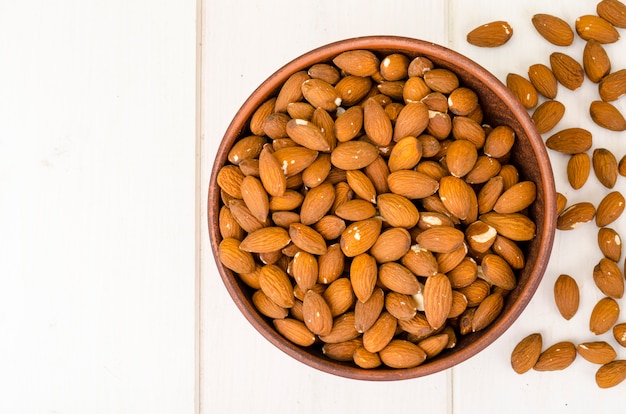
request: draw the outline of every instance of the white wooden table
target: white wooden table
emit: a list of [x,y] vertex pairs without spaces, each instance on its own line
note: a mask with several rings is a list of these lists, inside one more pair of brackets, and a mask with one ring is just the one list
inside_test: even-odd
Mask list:
[[[553,47],[536,35],[529,18],[536,12],[552,13],[573,22],[578,15],[595,12],[595,1],[567,1],[357,0],[331,1],[188,0],[168,2],[111,0],[106,2],[66,0],[58,2],[35,0],[27,2],[4,2],[0,7],[0,344],[1,413],[168,413],[293,412],[304,413],[445,412],[449,413],[614,412],[621,407],[625,384],[609,390],[598,390],[593,379],[596,367],[579,357],[566,371],[516,375],[507,361],[514,343],[531,332],[541,332],[547,345],[564,339],[576,342],[593,340],[587,329],[588,312],[600,296],[591,279],[592,267],[599,259],[593,224],[557,237],[550,266],[536,296],[512,328],[484,352],[451,370],[425,378],[392,383],[370,383],[334,377],[303,366],[274,348],[255,331],[234,306],[215,270],[207,239],[205,202],[211,163],[222,134],[244,99],[280,65],[315,47],[344,38],[375,34],[412,36],[446,45],[478,61],[502,79],[509,71],[524,74],[530,63],[545,63]],[[594,132],[595,145],[610,148],[618,157],[626,153],[622,135],[602,132],[588,120],[586,102],[561,88],[559,97],[569,108],[560,126],[584,126]],[[510,21],[516,34],[505,47],[495,50],[478,49],[464,42],[466,32],[477,25],[497,18]],[[552,301],[552,283],[561,272],[577,278],[583,293],[580,312],[567,323],[559,317]],[[605,193],[593,176],[582,190],[572,191],[564,178],[564,158],[551,153],[557,175],[557,187],[572,201],[590,200],[596,204]],[[607,46],[615,68],[626,67],[619,44]],[[201,106],[196,106],[196,63],[201,67]],[[581,41],[566,50],[580,58]],[[626,235],[626,218],[612,226]],[[595,88],[587,82],[583,89],[591,97]],[[196,137],[196,121],[202,124],[201,136]],[[195,61],[198,43],[202,52],[200,62]],[[626,350],[618,348],[619,358],[626,358]],[[626,191],[623,177],[617,187]]]
[[[589,332],[588,319],[591,308],[603,296],[593,284],[592,271],[601,256],[596,241],[597,228],[591,223],[570,232],[557,232],[551,261],[543,282],[527,309],[510,330],[479,355],[447,371],[424,378],[392,383],[370,383],[335,377],[302,365],[275,348],[257,333],[238,311],[222,285],[209,252],[207,236],[202,233],[201,276],[201,347],[200,400],[202,413],[225,412],[372,413],[381,412],[426,412],[445,413],[608,412],[623,406],[624,385],[602,391],[596,386],[594,377],[597,367],[579,357],[565,371],[517,374],[510,368],[509,357],[515,343],[532,332],[541,332],[546,346],[566,339],[576,343],[605,339],[616,347],[619,358],[626,358],[626,350],[618,346],[609,333],[596,337]],[[577,37],[572,47],[562,48],[551,45],[538,35],[530,21],[534,13],[551,13],[573,23],[579,15],[595,14],[595,1],[494,1],[490,0],[406,1],[272,1],[232,0],[228,2],[209,2],[205,3],[203,44],[202,171],[201,190],[205,199],[211,162],[222,135],[236,111],[250,93],[278,67],[312,48],[343,38],[376,34],[409,36],[439,43],[469,56],[504,80],[507,73],[514,72],[526,76],[529,65],[536,63],[549,64],[548,55],[555,50],[568,53],[580,61],[584,42]],[[557,99],[566,104],[566,114],[557,128],[581,126],[594,133],[594,147],[610,148],[618,158],[626,153],[624,134],[603,131],[592,122],[588,114],[588,104],[597,97],[596,85],[588,81],[575,94],[561,87]],[[513,26],[514,36],[505,46],[497,49],[482,49],[468,44],[464,37],[471,28],[493,20],[506,20]],[[569,321],[560,318],[553,301],[552,288],[556,277],[562,273],[571,274],[581,287],[581,306],[576,316]],[[551,152],[557,187],[571,202],[590,201],[596,205],[607,192],[593,175],[581,190],[571,190],[564,173],[567,157]],[[619,43],[605,46],[615,69],[626,68],[624,46]],[[626,236],[626,217],[610,226]],[[626,179],[621,176],[615,189],[626,191]],[[626,105],[623,98],[617,105],[625,113]]]

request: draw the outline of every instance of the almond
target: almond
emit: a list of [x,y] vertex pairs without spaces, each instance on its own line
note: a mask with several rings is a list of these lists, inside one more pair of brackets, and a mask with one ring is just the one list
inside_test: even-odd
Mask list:
[[398,323],[401,329],[408,333],[415,340],[419,340],[424,338],[432,334],[434,330],[429,324],[423,312],[418,312],[414,317],[409,320],[399,320]]
[[368,142],[351,140],[351,141],[338,144],[331,154],[331,163],[336,167],[345,170],[356,170],[366,167],[374,161],[378,156],[378,151],[376,147]]
[[436,111],[429,110],[429,123],[427,129],[427,133],[431,135],[440,140],[444,139],[450,134],[452,127],[452,122],[451,118],[449,114],[444,112]]
[[443,253],[448,253],[458,248],[463,244],[464,236],[463,232],[453,227],[441,226],[443,227],[434,227],[418,234],[417,239],[417,243],[422,247],[432,252]]
[[591,159],[587,152],[574,154],[569,158],[567,166],[567,174],[568,180],[573,189],[581,189],[587,181],[591,168]]
[[532,114],[532,118],[537,128],[541,134],[545,133],[551,130],[559,123],[563,116],[565,111],[565,107],[561,102],[553,100],[547,100],[538,106]]
[[426,361],[427,355],[420,347],[413,343],[405,340],[397,339],[393,339],[387,346],[380,350],[379,355],[382,362],[389,367],[401,369],[415,367]]
[[571,319],[576,313],[579,307],[580,295],[578,285],[572,277],[566,274],[561,274],[557,279],[554,285],[553,291],[555,303],[560,314],[567,320]]
[[382,232],[370,250],[370,254],[380,263],[384,263],[398,260],[408,252],[411,246],[411,237],[408,231],[403,228],[391,228]]
[[490,133],[486,137],[483,149],[485,155],[495,158],[499,158],[508,154],[512,147],[515,141],[515,133],[513,129],[506,125],[501,125],[492,129]]
[[482,148],[485,141],[485,131],[481,125],[475,120],[469,117],[463,116],[455,116],[452,120],[452,136],[457,140],[467,140],[474,144],[476,148]]
[[486,155],[480,155],[471,171],[464,177],[465,181],[469,184],[481,184],[486,182],[498,174],[502,172],[502,164],[494,158]]
[[575,27],[576,31],[581,38],[585,40],[593,39],[601,43],[613,43],[619,40],[619,34],[613,25],[601,17],[594,15],[585,15],[578,18],[575,23]]
[[460,292],[465,295],[468,301],[467,308],[473,308],[479,305],[489,294],[491,289],[489,283],[481,279],[477,279],[469,285],[465,287],[457,289]]
[[[265,120],[270,114],[274,113],[275,107],[276,97],[269,99],[260,105],[255,111],[252,116],[250,120],[250,130],[254,135],[259,136],[264,135],[264,131],[263,126]],[[244,144],[240,144],[243,149],[247,152],[248,146],[244,146]],[[237,154],[239,156],[238,151],[234,151],[233,155]],[[236,142],[233,146],[234,149],[237,144]],[[229,161],[231,158],[229,154]],[[232,159],[231,162],[236,163],[232,161]]]
[[599,16],[610,22],[613,26],[621,28],[626,28],[626,7],[623,3],[618,0],[602,0],[597,4],[596,11]]
[[367,369],[371,369],[379,367],[382,363],[378,354],[379,353],[372,353],[368,351],[363,347],[357,347],[353,355],[353,360],[356,365],[362,368]]
[[305,80],[309,79],[309,75],[304,71],[298,71],[290,76],[285,82],[281,88],[277,96],[274,107],[274,111],[282,113],[286,112],[288,104],[292,102],[296,102],[301,100],[303,96],[301,86]]
[[534,202],[536,198],[536,186],[534,182],[530,181],[521,181],[511,187],[501,194],[493,208],[494,211],[498,213],[515,213],[524,209]]
[[492,210],[497,200],[501,194],[504,186],[503,179],[501,176],[496,176],[489,179],[482,187],[479,191],[477,195],[477,200],[479,212],[480,214],[484,214]]
[[244,232],[240,225],[236,221],[230,210],[227,206],[222,206],[220,210],[219,217],[219,224],[220,234],[223,239],[230,238],[236,239],[240,241],[244,238]]
[[525,264],[525,257],[523,252],[517,243],[507,238],[500,235],[497,235],[492,245],[492,250],[497,254],[504,258],[510,266],[514,269],[522,269]]
[[589,330],[596,335],[599,335],[604,333],[611,329],[619,317],[620,310],[617,302],[612,298],[606,297],[599,300],[592,310],[589,322]]
[[286,230],[280,227],[265,227],[248,234],[241,243],[239,247],[241,250],[253,253],[268,253],[280,250],[290,242],[290,237]]
[[294,278],[298,286],[305,292],[312,287],[317,282],[318,274],[318,263],[316,258],[311,254],[304,251],[299,251],[294,256],[290,264],[289,272]]
[[549,149],[566,154],[573,154],[585,152],[591,148],[592,142],[592,133],[582,128],[574,127],[570,128],[564,129],[554,134],[547,139],[545,144]]
[[388,289],[400,293],[410,295],[415,295],[421,291],[421,287],[415,275],[406,267],[396,262],[389,262],[381,265],[379,269],[378,279],[383,286]]
[[316,124],[311,121],[308,121],[304,119],[291,119],[286,126],[286,131],[288,135],[292,140],[306,148],[317,151],[328,152],[331,148],[329,143],[323,132],[321,130]]
[[342,102],[341,98],[335,88],[327,82],[321,79],[308,79],[302,83],[301,87],[304,99],[310,103],[315,108],[321,108],[327,111],[335,111]]
[[282,196],[285,192],[287,186],[285,173],[282,166],[274,155],[269,145],[265,145],[259,156],[259,166],[260,178],[264,188],[270,196]]
[[260,287],[264,294],[276,304],[284,308],[290,308],[294,304],[293,289],[289,277],[281,268],[275,265],[266,265],[262,267],[259,281]]
[[626,120],[619,110],[615,106],[610,103],[602,101],[593,101],[590,105],[589,111],[592,119],[597,125],[612,131],[626,131]]
[[289,340],[297,345],[305,347],[311,346],[316,341],[316,336],[311,332],[308,329],[303,322],[297,320],[292,318],[286,318],[282,319],[274,319],[273,322],[274,326],[279,333]]
[[473,112],[479,106],[478,97],[473,90],[465,87],[459,87],[450,93],[448,97],[448,106],[450,111],[455,115],[466,116]]
[[603,227],[615,221],[623,213],[626,201],[623,196],[619,191],[612,191],[605,196],[600,202],[597,208],[596,215],[596,225],[599,227]]
[[491,248],[497,236],[497,232],[494,228],[479,220],[477,220],[468,226],[465,231],[465,237],[471,249],[479,253],[485,253]]
[[310,227],[301,223],[294,223],[289,226],[289,235],[293,243],[301,249],[315,255],[320,255],[326,253],[327,249],[326,243],[322,235]]
[[359,197],[372,203],[376,203],[376,190],[371,180],[362,171],[358,170],[350,170],[346,172],[346,179],[350,187],[354,192]]
[[413,170],[397,170],[389,174],[387,181],[391,192],[398,194],[410,199],[419,199],[434,194],[439,187],[439,183],[431,177]]
[[346,202],[342,204],[335,210],[335,214],[344,220],[353,221],[361,221],[372,217],[376,215],[377,211],[373,204],[368,201],[360,199],[354,199]]
[[489,295],[479,304],[472,318],[472,332],[480,331],[490,325],[500,314],[504,306],[504,299],[502,294],[498,292]]
[[446,275],[441,272],[427,278],[424,287],[424,311],[429,324],[435,330],[440,328],[446,321],[452,305],[452,290],[450,282]]
[[463,177],[473,168],[478,157],[476,146],[471,142],[464,139],[460,139],[452,142],[448,147],[446,158],[446,165],[451,174],[455,177]]
[[622,382],[626,377],[626,360],[614,360],[601,366],[596,373],[596,377],[595,375],[597,385],[601,388],[610,388],[615,386]]
[[615,350],[611,345],[604,341],[598,341],[596,342],[589,342],[578,344],[577,347],[578,354],[589,362],[597,364],[607,364],[616,358],[617,354]]
[[530,81],[539,93],[549,99],[555,99],[558,91],[558,82],[551,69],[547,66],[543,64],[534,64],[529,67],[528,73],[528,77]]
[[536,225],[530,218],[520,213],[504,213],[490,212],[480,216],[479,219],[494,228],[495,228],[498,234],[515,241],[527,241],[534,238],[536,230]]
[[597,83],[601,81],[603,77],[609,73],[611,69],[611,63],[607,53],[606,52],[601,43],[594,39],[589,39],[586,44],[583,51],[583,68],[587,76],[592,82]]
[[394,227],[412,228],[417,224],[419,217],[419,212],[413,203],[408,199],[402,195],[390,193],[378,195],[377,201],[380,215],[384,218],[387,223]]
[[370,352],[379,352],[389,344],[395,334],[397,323],[397,319],[387,312],[383,311],[375,322],[368,330],[363,333],[363,347]]
[[265,295],[262,290],[257,290],[252,296],[252,301],[257,310],[262,314],[272,319],[282,319],[288,316],[288,310],[280,306],[275,303]]
[[293,190],[286,190],[283,195],[279,196],[274,196],[270,198],[269,205],[270,210],[274,211],[278,211],[282,210],[289,211],[294,210],[299,207],[303,203],[304,196],[298,192]]
[[360,347],[362,347],[362,342],[361,338],[356,338],[354,339],[337,343],[325,343],[322,347],[322,351],[323,355],[332,360],[343,362],[348,362],[353,360],[353,356],[355,351]]
[[433,358],[446,348],[449,340],[449,336],[445,333],[440,333],[442,334],[433,335],[422,340],[418,342],[418,346],[425,352],[428,358]]
[[359,333],[355,327],[355,317],[354,312],[347,312],[334,319],[331,331],[328,335],[320,336],[321,340],[326,343],[339,343],[352,340],[358,337]]
[[557,192],[557,215],[561,213],[563,211],[567,204],[567,198],[561,193]]
[[275,150],[273,154],[281,166],[286,177],[291,177],[296,175],[303,171],[313,163],[318,158],[318,152],[305,147],[297,146],[288,146],[290,147],[285,147]]
[[353,76],[349,75],[344,77],[334,86],[342,100],[342,105],[347,106],[355,105],[365,98],[371,89],[372,82],[370,77]]
[[515,275],[509,264],[501,257],[495,254],[486,254],[482,259],[481,263],[482,275],[483,278],[493,285],[500,287],[506,290],[512,290],[517,284]]
[[237,140],[233,145],[228,154],[228,159],[232,164],[239,165],[243,160],[250,159],[254,159],[258,157],[266,141],[265,137],[252,135]]
[[282,140],[278,142],[283,142],[282,139],[288,137],[286,130],[286,126],[291,118],[285,113],[279,112],[274,112],[266,117],[263,123],[263,134],[272,139],[273,140]]
[[626,93],[626,69],[621,69],[605,76],[599,83],[599,94],[602,100],[606,102],[611,102],[617,100],[621,96]]
[[234,198],[241,199],[242,197],[241,190],[241,186],[244,176],[239,167],[235,165],[227,165],[222,167],[216,177],[217,184],[221,189]]
[[610,189],[614,187],[618,176],[618,164],[617,160],[611,151],[605,148],[597,148],[593,151],[592,158],[592,166],[595,174],[601,184]]
[[328,284],[333,282],[339,278],[343,274],[345,265],[345,257],[338,243],[334,243],[327,247],[327,252],[318,257],[318,273],[317,282],[323,284]]
[[219,259],[222,264],[229,269],[230,269],[237,273],[249,273],[255,271],[255,264],[253,256],[250,253],[240,249],[240,241],[233,238],[224,238],[219,245]]
[[441,179],[439,185],[439,195],[443,204],[450,213],[462,221],[472,222],[476,220],[478,213],[478,203],[476,194],[470,185],[460,178],[452,176],[446,176]]
[[369,219],[353,223],[344,230],[341,235],[340,242],[341,248],[345,255],[349,257],[353,257],[365,252],[371,248],[377,240],[381,230],[382,224],[381,220],[376,218]]
[[323,294],[323,297],[326,301],[331,311],[332,316],[336,317],[344,313],[354,305],[354,295],[350,279],[345,277],[340,277],[331,283],[326,289]]
[[574,33],[569,24],[562,19],[552,15],[546,14],[535,14],[532,18],[532,23],[541,36],[551,43],[557,46],[568,46],[573,43]]
[[333,66],[329,64],[323,63],[315,64],[308,69],[307,73],[311,78],[316,79],[321,79],[333,85],[335,85],[341,78],[338,70]]
[[349,74],[363,77],[372,76],[378,72],[380,64],[378,57],[370,51],[366,50],[352,50],[341,53],[333,59],[333,63],[338,67]]
[[557,229],[562,230],[572,230],[576,228],[580,225],[589,222],[595,217],[596,209],[590,202],[580,202],[572,205],[563,210],[557,218]]
[[418,139],[413,136],[406,136],[400,139],[393,147],[390,153],[388,161],[389,169],[391,171],[395,171],[405,169],[413,169],[418,163],[422,156],[422,146]]
[[423,78],[425,82],[433,91],[440,92],[444,94],[448,94],[459,87],[459,80],[456,74],[450,70],[443,68],[435,68],[424,73]]
[[387,193],[389,190],[387,179],[390,172],[386,161],[379,155],[375,158],[373,162],[366,166],[364,170],[365,173],[373,184],[377,194]]
[[365,302],[358,300],[355,305],[355,327],[358,332],[362,333],[370,329],[370,328],[376,321],[379,317],[384,307],[384,294],[381,288],[376,288]]
[[593,278],[596,285],[604,295],[613,298],[618,299],[622,297],[624,293],[624,278],[622,273],[616,262],[613,261],[607,258],[602,258],[593,270]]
[[247,176],[242,180],[241,187],[241,191],[242,197],[248,208],[255,217],[261,222],[266,222],[269,211],[269,197],[260,180],[252,176]]
[[475,28],[468,33],[466,37],[467,42],[478,47],[498,47],[503,45],[513,36],[513,29],[506,21],[494,21],[482,25]]
[[240,227],[245,231],[249,233],[253,232],[259,229],[264,227],[268,224],[267,222],[263,223],[258,220],[252,213],[245,204],[244,200],[232,199],[228,205],[231,213],[233,217]]
[[334,132],[336,137],[339,142],[346,142],[358,136],[361,131],[363,124],[363,108],[360,106],[351,106],[342,114],[338,116],[334,124]]
[[580,63],[579,63],[570,56],[560,52],[553,52],[550,56],[550,63],[552,72],[561,85],[571,90],[575,90],[579,88],[584,80],[584,70]]
[[443,253],[435,253],[436,261],[437,261],[438,271],[442,273],[446,273],[450,271],[456,267],[467,257],[468,249],[467,245],[463,241],[458,247],[449,252]]
[[527,79],[518,74],[513,73],[509,73],[506,78],[506,85],[525,108],[530,109],[535,107],[538,102],[538,98],[537,91],[531,82]]
[[542,337],[540,333],[533,333],[522,339],[514,348],[511,355],[511,365],[514,371],[519,374],[522,374],[530,370],[536,363],[541,353],[542,345]]
[[[410,103],[421,102],[428,94],[432,92],[430,88],[426,83],[422,77],[411,77],[405,81],[403,92],[403,99],[405,103]],[[421,103],[427,104],[425,101]]]
[[576,357],[576,348],[574,344],[567,341],[562,341],[554,344],[541,353],[533,368],[535,371],[551,371],[562,370],[570,366]]
[[390,120],[382,106],[373,98],[368,98],[363,105],[363,123],[365,131],[369,138],[378,146],[385,146],[389,144],[393,136],[393,128]]
[[395,123],[393,134],[393,140],[398,141],[407,136],[417,137],[425,130],[428,125],[429,120],[428,109],[426,105],[421,102],[407,102],[399,113]]
[[438,268],[437,260],[431,252],[417,244],[410,247],[410,249],[401,259],[401,263],[417,276],[432,276],[437,272]]
[[598,235],[598,244],[601,251],[605,257],[616,262],[620,260],[622,251],[622,245],[621,238],[617,232],[613,229],[607,227],[599,228]]
[[417,311],[417,306],[412,296],[390,291],[385,297],[385,308],[391,315],[400,320],[404,319],[405,320],[413,318]]
[[621,323],[614,325],[612,331],[613,335],[616,340],[622,347],[626,347],[626,323]]

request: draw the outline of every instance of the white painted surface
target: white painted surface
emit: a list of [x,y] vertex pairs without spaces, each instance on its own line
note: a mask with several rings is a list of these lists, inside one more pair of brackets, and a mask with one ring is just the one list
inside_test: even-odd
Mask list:
[[195,133],[196,1],[37,1],[3,3],[0,7],[0,242],[0,377],[2,384],[1,413],[177,413],[194,411],[195,275]]

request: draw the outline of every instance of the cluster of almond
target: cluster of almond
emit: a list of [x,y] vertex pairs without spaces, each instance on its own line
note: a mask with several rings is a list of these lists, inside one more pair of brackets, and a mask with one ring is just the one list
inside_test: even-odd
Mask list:
[[256,291],[251,298],[259,312],[272,320],[277,331],[294,343],[304,347],[318,346],[331,359],[352,362],[363,368],[416,366],[455,345],[457,336],[482,330],[500,315],[506,294],[516,286],[516,270],[524,267],[525,257],[519,243],[535,238],[535,225],[525,212],[536,196],[535,183],[524,180],[508,159],[516,137],[509,125],[486,126],[476,92],[463,86],[453,71],[436,67],[428,58],[393,54],[381,57],[367,50],[350,50],[335,57],[332,63],[320,63],[290,76],[275,96],[263,103],[250,118],[250,134],[238,140],[228,154],[229,162],[216,175],[224,204],[219,214],[221,262]]
[[[586,78],[598,85],[599,99],[592,101],[589,107],[590,118],[598,125],[612,131],[626,131],[626,119],[612,103],[626,92],[626,69],[612,71],[609,56],[602,45],[616,42],[620,37],[617,28],[626,28],[626,5],[617,0],[602,0],[596,6],[597,15],[583,15],[575,21],[575,31],[586,43],[582,55],[582,64],[565,53],[555,52],[550,55],[550,67],[539,63],[529,67],[528,78],[512,73],[508,74],[506,81],[508,87],[528,110],[532,110],[532,117],[541,134],[547,133],[559,123],[565,111],[565,105],[556,100],[559,85],[571,90],[577,90]],[[611,330],[618,345],[626,347],[626,323],[618,323],[620,308],[617,300],[624,295],[624,276],[618,263],[621,259],[621,238],[614,229],[606,227],[620,217],[626,204],[624,197],[619,191],[610,191],[596,207],[590,202],[578,202],[566,208],[567,199],[559,192],[557,229],[570,230],[595,219],[598,229],[598,245],[603,256],[593,270],[593,279],[597,287],[605,296],[594,307],[589,318],[589,331],[595,335],[601,335]],[[596,374],[596,383],[603,388],[612,387],[626,379],[626,361],[618,359],[615,349],[605,341],[584,342],[576,346],[570,342],[559,342],[542,351],[542,338],[538,332],[523,339],[512,352],[511,361],[514,370],[520,374],[532,368],[539,371],[560,370],[570,366],[578,353],[587,360],[601,365]],[[626,155],[619,160],[606,148],[595,148],[590,156],[589,151],[592,147],[592,133],[582,128],[567,128],[547,137],[546,145],[549,149],[569,156],[567,167],[568,182],[574,190],[580,189],[587,181],[592,168],[599,182],[608,189],[614,188],[619,175],[626,175]],[[538,14],[532,17],[533,26],[548,41],[557,46],[570,46],[573,42],[575,33],[566,21],[552,15]],[[576,280],[569,275],[561,274],[554,284],[554,299],[560,314],[568,321],[578,310],[580,294]],[[506,22],[497,21],[481,26],[468,34],[468,42],[480,46],[494,47],[507,43],[513,32]],[[540,95],[547,99],[538,105]]]

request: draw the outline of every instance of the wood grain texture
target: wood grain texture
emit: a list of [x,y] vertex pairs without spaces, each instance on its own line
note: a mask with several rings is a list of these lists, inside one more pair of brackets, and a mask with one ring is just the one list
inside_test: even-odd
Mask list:
[[22,413],[191,412],[194,406],[195,170],[195,47],[195,1],[167,3],[112,1],[108,2],[78,1],[13,3],[3,5],[0,15],[1,86],[0,115],[0,324],[0,361],[4,387],[0,411]]

